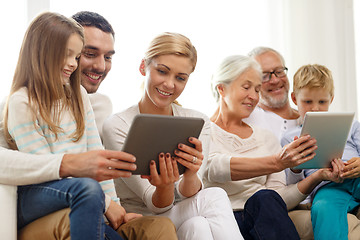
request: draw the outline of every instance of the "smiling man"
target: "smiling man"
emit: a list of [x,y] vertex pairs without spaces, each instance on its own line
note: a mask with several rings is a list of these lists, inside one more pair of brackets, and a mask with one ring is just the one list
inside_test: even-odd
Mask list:
[[274,133],[278,137],[279,141],[284,132],[291,128],[295,127],[299,117],[297,110],[291,108],[289,101],[289,81],[287,77],[287,70],[284,59],[276,50],[265,47],[257,47],[250,52],[249,56],[253,57],[262,67],[263,75],[260,96],[260,100],[250,117],[244,120],[245,122],[264,128],[268,129]]
[[98,89],[101,83],[105,78],[111,69],[112,63],[112,57],[115,53],[114,46],[114,33],[113,29],[109,27],[102,24],[102,22],[97,22],[98,26],[93,26],[89,24],[93,24],[85,18],[81,18],[76,15],[72,16],[77,20],[84,21],[79,23],[82,24],[84,28],[85,40],[85,44],[81,59],[81,83],[87,91],[89,93],[95,93]]

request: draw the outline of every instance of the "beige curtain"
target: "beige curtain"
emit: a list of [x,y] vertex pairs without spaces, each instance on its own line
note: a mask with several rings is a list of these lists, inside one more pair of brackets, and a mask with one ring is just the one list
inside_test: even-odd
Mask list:
[[353,0],[283,0],[278,4],[281,4],[284,18],[282,23],[284,28],[285,55],[290,72],[291,77],[299,67],[305,64],[314,63],[325,65],[332,71],[335,83],[335,97],[330,109],[332,111],[357,111],[357,96],[356,75],[355,52]]

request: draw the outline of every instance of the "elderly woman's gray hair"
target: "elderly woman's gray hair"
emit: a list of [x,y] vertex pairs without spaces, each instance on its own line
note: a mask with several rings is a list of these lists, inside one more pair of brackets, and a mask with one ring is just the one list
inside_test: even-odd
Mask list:
[[249,69],[255,69],[259,74],[259,76],[262,76],[262,72],[261,67],[257,61],[250,57],[241,55],[234,55],[226,58],[222,61],[215,72],[212,77],[212,81],[211,86],[213,94],[217,102],[219,101],[220,97],[219,92],[218,94],[217,86],[221,84],[228,85]]

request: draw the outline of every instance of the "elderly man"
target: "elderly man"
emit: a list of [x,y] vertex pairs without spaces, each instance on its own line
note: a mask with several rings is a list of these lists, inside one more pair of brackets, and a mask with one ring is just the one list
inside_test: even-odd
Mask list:
[[262,84],[260,92],[260,100],[258,105],[248,119],[243,120],[246,122],[264,128],[271,130],[278,138],[280,140],[283,133],[289,129],[295,127],[299,116],[298,111],[290,107],[289,98],[289,91],[290,85],[287,76],[287,68],[283,57],[274,49],[263,47],[259,47],[252,50],[249,55],[259,62],[262,68],[263,72]]

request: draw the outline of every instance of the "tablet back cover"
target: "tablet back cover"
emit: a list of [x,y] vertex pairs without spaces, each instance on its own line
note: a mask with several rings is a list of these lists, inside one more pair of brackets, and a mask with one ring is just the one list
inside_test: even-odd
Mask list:
[[327,167],[331,166],[331,160],[335,158],[341,158],[343,153],[348,136],[352,123],[354,117],[354,113],[343,113],[321,112],[307,112],[305,118],[301,133],[301,136],[307,134],[316,139],[318,148],[315,152],[316,154],[314,158],[294,168],[297,169],[315,169],[320,168]]
[[[165,153],[169,153],[173,156],[175,156],[174,151],[179,143],[182,143],[191,146],[193,145],[188,142],[189,137],[197,137],[198,139],[205,121],[201,118],[170,116],[146,114],[140,114],[135,117],[130,128],[122,150],[129,153],[133,154],[136,158],[137,169],[131,173],[133,174],[150,175],[150,170],[149,168],[151,160],[155,160],[159,172],[158,156],[161,152]],[[185,171],[185,167],[178,162],[179,174],[181,174]]]

